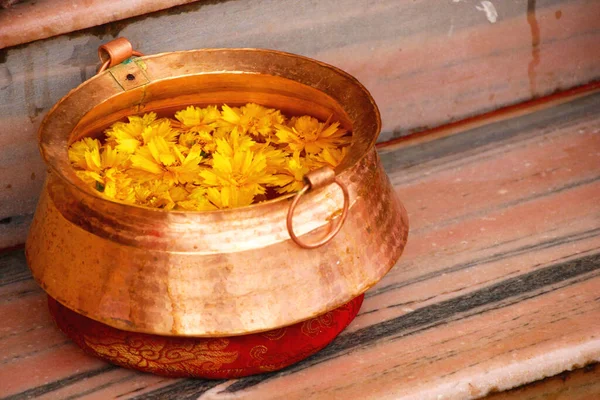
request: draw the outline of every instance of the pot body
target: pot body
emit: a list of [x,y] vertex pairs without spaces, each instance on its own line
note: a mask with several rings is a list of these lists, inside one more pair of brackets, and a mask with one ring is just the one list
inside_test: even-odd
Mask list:
[[[40,129],[41,152],[50,168],[26,246],[27,259],[35,279],[54,298],[72,310],[113,327],[123,330],[161,335],[209,337],[242,335],[274,329],[309,319],[347,303],[381,279],[400,257],[408,236],[408,218],[388,179],[373,146],[379,131],[379,113],[369,94],[354,78],[333,67],[306,58],[278,52],[250,50],[202,50],[149,56],[110,69],[73,90],[51,110]],[[311,251],[298,247],[290,238],[284,221],[292,199],[288,196],[244,208],[211,212],[168,212],[111,202],[99,196],[77,179],[68,162],[67,148],[74,140],[95,133],[125,115],[150,111],[166,113],[187,104],[242,104],[252,101],[293,114],[307,113],[324,119],[332,115],[354,133],[349,155],[336,170],[338,178],[350,192],[349,214],[340,232],[327,244]],[[333,184],[306,194],[295,211],[294,230],[307,243],[325,235],[338,216],[344,199],[339,188]]]

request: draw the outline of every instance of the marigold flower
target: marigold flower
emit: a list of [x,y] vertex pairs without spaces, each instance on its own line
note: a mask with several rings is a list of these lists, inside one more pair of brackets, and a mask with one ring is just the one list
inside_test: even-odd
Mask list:
[[348,152],[349,146],[339,148],[324,148],[320,153],[314,154],[309,154],[307,157],[307,164],[311,170],[317,169],[326,166],[333,168],[337,167],[346,156]]
[[176,112],[175,117],[180,123],[177,128],[194,132],[207,132],[209,133],[213,131],[216,125],[216,121],[221,117],[221,114],[216,106],[209,106],[205,108],[201,108],[192,106],[188,106],[186,109]]
[[86,159],[86,153],[97,151],[99,156],[99,151],[101,146],[100,142],[96,139],[86,137],[74,143],[69,147],[68,154],[69,159],[73,166],[83,170],[88,169],[88,165]]
[[217,207],[210,202],[207,197],[207,189],[204,187],[195,187],[189,194],[185,200],[179,201],[177,203],[178,208],[185,210],[192,211],[208,211],[217,210]]
[[169,185],[192,182],[198,179],[198,175],[202,168],[199,164],[203,161],[201,146],[194,146],[185,157],[174,144],[168,142],[162,137],[154,137],[143,147],[137,150],[135,154],[131,156],[131,169],[130,174],[141,181],[156,180],[160,180]]
[[246,135],[241,135],[235,126],[232,131],[228,134],[220,138],[215,139],[216,147],[216,151],[221,154],[232,158],[235,152],[248,151],[255,147],[256,143],[252,138]]
[[215,137],[211,133],[204,131],[197,132],[191,131],[183,132],[179,135],[178,143],[185,148],[190,148],[196,145],[200,145],[204,153],[207,154],[214,152],[216,149]]
[[221,130],[229,131],[235,128],[243,134],[247,133],[251,135],[256,139],[265,140],[271,138],[274,133],[274,126],[278,124],[283,124],[285,119],[281,113],[277,110],[264,107],[253,103],[250,103],[240,108],[234,107],[232,108],[226,105],[222,105],[222,111],[221,120],[217,123]]
[[[110,168],[104,172],[104,179],[103,183],[104,187],[103,194],[108,197],[117,200],[128,203],[134,202],[135,194],[131,186],[132,180],[123,172],[116,168]],[[99,188],[97,183],[96,187]]]
[[[110,128],[105,131],[106,139],[106,143],[111,145],[116,148],[121,143],[117,142],[118,138],[120,141],[135,140],[136,143],[141,136],[145,128],[149,126],[155,122],[157,116],[154,112],[145,114],[142,116],[128,116],[128,122],[115,122]],[[132,141],[129,146],[133,145]]]
[[132,154],[141,146],[148,143],[153,137],[162,137],[167,141],[172,142],[177,138],[178,132],[172,129],[170,121],[167,119],[155,120],[155,113],[152,117],[146,118],[147,114],[142,118],[133,119],[130,116],[130,123],[118,123],[114,125],[106,132],[107,138],[107,143],[113,146],[119,151]]
[[288,148],[293,152],[300,151],[304,151],[308,154],[315,154],[320,152],[324,149],[332,149],[349,144],[350,138],[346,136],[347,132],[346,130],[339,128],[339,123],[337,122],[330,124],[328,122],[322,123],[315,118],[308,116],[302,116],[291,121],[289,126],[281,125],[277,125],[276,135],[280,144],[287,144]]
[[[248,150],[239,150],[224,154],[219,151],[220,147],[226,141],[219,141],[218,150],[213,155],[213,162],[212,169],[201,170],[200,175],[203,179],[202,184],[207,186],[207,197],[214,205],[220,208],[230,208],[248,205],[252,203],[255,195],[264,194],[266,190],[264,185],[274,182],[274,176],[267,171],[266,155]],[[227,151],[230,148],[223,146]]]
[[306,164],[306,161],[300,157],[300,152],[296,151],[293,156],[286,159],[283,167],[279,169],[279,174],[275,175],[275,181],[273,182],[273,186],[277,186],[276,192],[280,194],[298,192],[304,185],[303,178],[310,170]]
[[268,143],[258,143],[249,148],[254,152],[263,154],[266,158],[267,162],[267,171],[270,173],[275,174],[281,171],[284,167],[287,161],[288,153],[283,150],[274,147]]
[[71,145],[68,153],[70,161],[76,166],[80,168],[76,173],[80,179],[95,187],[99,191],[104,193],[104,195],[110,198],[123,201],[129,201],[133,199],[133,194],[129,186],[131,181],[122,171],[129,157],[120,153],[109,145],[104,146],[102,149],[99,141],[95,139],[85,138]]
[[303,178],[309,171],[325,166],[336,167],[348,153],[350,137],[337,123],[321,122],[311,116],[295,117],[287,121],[280,111],[249,103],[242,107],[210,106],[203,108],[190,106],[175,113],[174,118],[158,118],[155,113],[127,117],[129,122],[117,122],[107,129],[103,140],[86,137],[72,144],[68,150],[68,157],[78,177],[108,198],[125,203],[169,210],[207,211],[244,206],[270,199],[276,194],[294,193],[304,186]]
[[134,192],[137,203],[148,207],[165,209],[168,210],[175,208],[175,203],[171,197],[170,191],[171,185],[159,180],[152,181],[147,181],[134,186]]

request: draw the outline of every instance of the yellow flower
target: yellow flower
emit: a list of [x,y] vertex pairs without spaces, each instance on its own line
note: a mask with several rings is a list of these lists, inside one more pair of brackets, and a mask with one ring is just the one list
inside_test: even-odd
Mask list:
[[135,185],[133,190],[135,194],[136,203],[144,206],[169,210],[174,208],[175,204],[169,191],[172,186],[160,180],[155,180],[153,181],[148,181]]
[[257,144],[250,137],[245,135],[241,135],[235,126],[232,131],[228,134],[220,138],[215,139],[216,147],[216,151],[223,155],[233,158],[234,152],[247,151],[253,148]]
[[144,127],[145,127],[149,126],[155,122],[160,121],[160,120],[155,119],[157,118],[157,114],[153,112],[149,112],[151,113],[147,113],[140,117],[141,116],[131,116],[127,119],[131,122],[129,123],[139,124]]
[[177,202],[177,208],[184,210],[191,211],[210,211],[218,209],[208,200],[206,195],[207,189],[203,187],[196,187],[189,194],[186,199]]
[[193,182],[198,179],[199,173],[202,168],[200,164],[203,160],[201,153],[201,146],[196,146],[192,147],[187,155],[182,154],[180,150],[173,144],[166,141],[163,137],[158,136],[150,139],[148,143],[131,156],[131,166],[130,175],[142,181],[155,180],[159,180],[170,185]]
[[71,162],[83,170],[88,172],[92,172],[98,175],[108,169],[123,166],[129,157],[113,149],[110,145],[106,145],[101,151],[99,142],[94,139],[84,138],[83,140],[73,144],[69,150],[69,158]]
[[184,187],[177,185],[174,186],[172,186],[169,190],[169,194],[171,198],[175,203],[186,200],[190,194]]
[[252,204],[256,193],[254,188],[242,186],[238,187],[226,186],[221,187],[211,187],[207,188],[207,197],[210,202],[220,209],[233,208],[246,206]]
[[306,164],[306,161],[300,156],[300,152],[296,151],[292,157],[288,157],[285,161],[285,163],[281,169],[279,174],[275,175],[275,179],[273,183],[274,186],[278,186],[276,192],[280,194],[298,192],[304,185],[303,178],[310,170]]
[[178,142],[180,145],[186,148],[190,148],[196,145],[200,145],[203,152],[207,155],[215,151],[216,147],[214,136],[210,133],[205,131],[196,132],[192,131],[188,131],[186,132],[182,132],[179,137]]
[[[180,208],[179,205],[186,202],[188,197],[190,194],[185,187],[177,185],[172,186],[162,181],[149,181],[136,185],[134,188],[135,198],[137,203],[145,206],[167,210],[171,210],[175,208]],[[195,208],[190,208],[190,210],[195,210]]]
[[346,156],[348,152],[349,147],[344,147],[340,148],[324,148],[323,151],[317,154],[309,154],[307,157],[307,164],[311,170],[317,169],[321,167],[328,166],[332,168],[337,167]]
[[[156,122],[157,114],[152,112],[143,115],[142,117],[138,116],[129,116],[128,118],[129,122],[117,122],[105,131],[106,139],[107,137],[106,143],[124,151],[137,143],[145,128]],[[121,149],[118,145],[122,145]],[[134,151],[127,151],[131,153]]]
[[303,150],[308,154],[315,154],[321,152],[324,148],[332,149],[349,144],[350,137],[346,135],[346,130],[339,128],[339,123],[337,122],[330,124],[328,122],[322,123],[315,118],[308,116],[303,116],[290,121],[290,126],[278,125],[276,134],[280,144],[287,144],[289,150],[294,152]]
[[88,165],[86,159],[86,153],[97,152],[99,157],[99,151],[101,146],[100,142],[96,139],[86,137],[74,143],[69,147],[68,154],[69,159],[73,166],[82,169],[88,169]]
[[222,105],[222,111],[221,120],[217,123],[222,131],[229,131],[235,128],[243,134],[249,134],[258,139],[262,140],[272,138],[275,125],[284,123],[284,118],[280,111],[274,109],[270,109],[253,103],[250,103],[240,108],[236,107],[232,108],[226,105]]
[[185,109],[177,112],[175,115],[177,121],[173,121],[173,126],[182,131],[179,137],[178,141],[180,145],[189,148],[199,144],[206,155],[215,151],[216,147],[214,139],[213,132],[216,126],[216,121],[220,118],[221,114],[216,106],[210,106],[203,108],[190,106]]
[[105,131],[107,137],[109,141],[115,128],[133,137],[137,137],[141,136],[142,132],[146,127],[150,126],[156,122],[157,114],[153,112],[144,114],[144,115],[142,116],[129,116],[128,119],[129,122],[117,122],[113,124],[110,128]]
[[110,168],[104,172],[104,187],[103,194],[108,197],[114,199],[128,203],[133,203],[135,199],[135,194],[131,186],[132,180],[127,175],[117,168]]
[[117,168],[110,168],[99,173],[88,171],[75,171],[78,177],[87,184],[105,196],[113,199],[129,203],[134,202],[135,198],[134,193],[130,185],[132,181],[130,177]]
[[129,201],[133,200],[133,193],[130,187],[131,180],[122,172],[126,167],[128,156],[120,153],[109,145],[104,146],[104,148],[100,149],[101,145],[97,139],[85,138],[77,142],[73,143],[68,152],[70,161],[76,166],[80,168],[76,173],[80,179],[104,194],[107,197],[123,201]]
[[176,127],[184,130],[188,130],[194,132],[212,132],[215,127],[217,121],[221,116],[221,115],[216,106],[209,106],[205,108],[190,106],[185,109],[175,113],[175,118],[181,123]]
[[282,150],[276,148],[272,146],[268,143],[257,143],[249,149],[257,153],[262,153],[266,157],[267,163],[267,171],[273,174],[278,173],[285,165],[287,161],[287,155],[289,154]]
[[204,108],[191,106],[177,112],[173,119],[158,119],[155,113],[129,117],[128,122],[117,122],[105,131],[105,141],[86,137],[72,144],[68,150],[68,156],[77,174],[85,183],[99,191],[105,197],[122,202],[167,210],[205,211],[244,206],[271,198],[276,194],[296,192],[304,186],[303,178],[310,171],[324,166],[337,167],[347,154],[351,137],[337,123],[321,122],[309,116],[292,118],[288,123],[279,111],[251,103],[239,108],[223,106],[221,112],[215,105]]
[[159,137],[163,139],[168,142],[176,142],[178,137],[179,133],[171,127],[171,122],[167,119],[162,119],[149,126],[144,129],[141,135],[143,140],[143,144],[148,144],[151,139]]
[[229,152],[229,147],[223,146],[225,154],[219,151],[221,149],[220,145],[227,142],[221,140],[218,144],[218,150],[213,155],[213,164],[212,169],[201,170],[200,175],[203,179],[202,185],[207,186],[207,197],[217,208],[230,208],[248,205],[252,203],[256,195],[264,194],[266,190],[264,185],[274,182],[274,176],[267,172],[267,164],[265,155],[248,150],[241,150]]
[[142,117],[130,117],[130,123],[114,123],[106,133],[107,137],[107,144],[113,145],[119,151],[132,154],[141,146],[148,143],[154,137],[162,137],[167,141],[172,142],[176,140],[178,132],[172,129],[169,119],[155,120],[157,114],[147,114]]

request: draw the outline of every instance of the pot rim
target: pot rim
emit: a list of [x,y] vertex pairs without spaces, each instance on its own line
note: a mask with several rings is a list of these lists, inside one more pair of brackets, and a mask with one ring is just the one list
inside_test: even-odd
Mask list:
[[[63,107],[70,96],[87,87],[110,76],[112,68],[104,71],[83,82],[70,91],[51,108],[44,118],[38,131],[38,140],[40,153],[47,167],[64,182],[81,194],[91,196],[114,207],[120,207],[141,209],[151,215],[216,215],[233,214],[241,211],[260,210],[267,210],[271,205],[281,203],[292,198],[296,193],[285,194],[272,199],[240,207],[207,211],[167,210],[126,203],[104,197],[98,192],[91,189],[86,185],[74,174],[74,170],[68,161],[67,150],[71,141],[70,136],[77,127],[82,118],[97,105],[121,95],[127,91],[118,92],[98,103],[84,112],[69,133],[69,138],[64,142],[68,145],[63,149],[63,155],[70,168],[69,173],[65,173],[57,164],[58,159],[50,154],[44,144],[44,136],[48,134],[49,127],[58,110]],[[144,63],[164,57],[189,54],[234,53],[241,53],[271,55],[301,60],[328,70],[345,79],[364,95],[371,107],[368,113],[372,113],[372,120],[374,124],[372,137],[367,146],[361,149],[361,154],[354,158],[352,163],[347,162],[351,158],[349,154],[335,170],[336,174],[340,179],[345,180],[352,169],[356,165],[365,157],[374,146],[381,130],[381,119],[380,112],[372,96],[366,87],[353,76],[339,68],[329,64],[312,58],[278,50],[255,48],[204,48],[198,49],[159,53],[138,57],[133,61]],[[198,75],[227,74],[241,73],[251,75],[255,73],[247,71],[206,71],[157,79],[146,83],[150,85],[155,82],[181,78]],[[274,75],[282,78],[310,86],[293,78],[280,75]],[[154,110],[145,110],[134,115],[151,112]],[[330,95],[318,88],[312,87],[316,90]],[[342,108],[345,106],[335,99]],[[356,135],[353,126],[352,135]],[[273,75],[266,72],[264,75]]]

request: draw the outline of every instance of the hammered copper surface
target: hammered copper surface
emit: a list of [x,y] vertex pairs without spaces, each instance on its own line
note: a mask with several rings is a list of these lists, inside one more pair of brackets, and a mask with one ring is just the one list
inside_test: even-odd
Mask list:
[[[87,81],[60,101],[49,113],[40,129],[41,150],[50,170],[26,246],[28,262],[36,280],[52,296],[71,309],[119,329],[167,335],[228,336],[277,328],[313,317],[345,303],[380,280],[401,255],[408,235],[407,214],[396,196],[373,147],[380,128],[379,113],[370,95],[354,78],[335,68],[306,58],[278,52],[240,49],[178,52],[140,58],[127,66],[138,69],[150,83],[127,89],[111,69]],[[155,110],[162,114],[182,105],[219,103],[240,104],[251,101],[279,108],[290,114],[307,113],[325,119],[331,115],[354,133],[348,158],[336,169],[337,177],[350,191],[348,218],[337,236],[325,246],[312,250],[302,249],[291,241],[286,228],[286,216],[291,200],[290,196],[243,208],[210,212],[170,212],[114,203],[101,198],[77,180],[67,158],[67,146],[79,137],[95,133],[124,115]],[[313,242],[325,234],[343,206],[343,196],[334,184],[306,194],[294,214],[294,230],[303,241]]]

